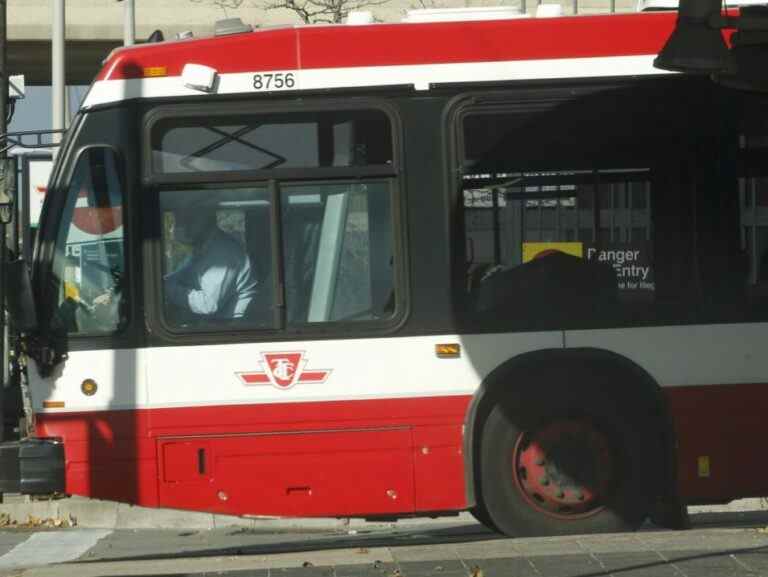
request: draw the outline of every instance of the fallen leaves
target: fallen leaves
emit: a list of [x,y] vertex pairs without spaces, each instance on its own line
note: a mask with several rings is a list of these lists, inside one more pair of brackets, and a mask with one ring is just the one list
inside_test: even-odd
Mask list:
[[69,528],[77,525],[77,521],[75,517],[70,515],[64,518],[39,518],[29,514],[25,522],[20,522],[12,518],[8,513],[0,513],[0,527],[25,528]]

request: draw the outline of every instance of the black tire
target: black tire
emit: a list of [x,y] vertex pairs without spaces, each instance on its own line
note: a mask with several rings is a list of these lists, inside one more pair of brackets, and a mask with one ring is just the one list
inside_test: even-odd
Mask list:
[[[496,529],[503,534],[515,536],[564,535],[635,530],[650,513],[662,487],[664,463],[663,437],[658,418],[658,409],[650,399],[633,399],[626,395],[622,403],[615,400],[617,390],[625,392],[632,384],[624,380],[614,381],[611,386],[583,386],[583,380],[559,371],[559,377],[544,378],[535,391],[506,397],[491,410],[482,428],[480,456],[480,474],[483,509]],[[610,447],[612,485],[594,505],[594,510],[560,514],[539,505],[521,486],[517,465],[512,465],[513,453],[519,455],[525,440],[553,423],[565,422],[569,419],[579,419],[600,430]]]
[[474,506],[469,511],[476,520],[482,525],[494,532],[499,532],[498,526],[496,527],[491,518],[488,512],[485,508],[483,502],[479,502]]

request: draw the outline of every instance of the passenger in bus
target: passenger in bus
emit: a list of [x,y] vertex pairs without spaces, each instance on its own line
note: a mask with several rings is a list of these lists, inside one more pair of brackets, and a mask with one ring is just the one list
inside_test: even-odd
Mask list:
[[174,237],[179,241],[192,246],[192,254],[173,272],[165,276],[165,301],[185,314],[172,316],[193,320],[224,321],[244,318],[256,296],[258,284],[249,256],[239,240],[218,228],[215,211],[197,207],[180,208],[175,214]]

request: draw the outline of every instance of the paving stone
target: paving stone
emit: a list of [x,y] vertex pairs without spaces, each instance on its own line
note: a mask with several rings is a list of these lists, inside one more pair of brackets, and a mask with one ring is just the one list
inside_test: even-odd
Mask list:
[[743,569],[743,565],[738,564],[733,558],[733,554],[726,550],[717,552],[693,550],[694,551],[680,551],[662,552],[669,561],[675,565],[681,568],[684,572],[692,574],[704,574],[713,570],[719,570],[721,574],[728,575]]
[[337,565],[335,568],[335,577],[389,577],[394,574],[398,569],[398,565],[394,563],[372,563],[363,565]]
[[535,539],[516,539],[514,542],[515,549],[524,555],[533,557],[544,556],[569,555],[578,555],[584,553],[584,549],[580,544],[578,540],[570,538],[560,538],[556,539],[548,538],[537,538]]
[[215,572],[207,572],[202,575],[198,574],[189,575],[189,577],[269,577],[269,569],[247,569],[245,570],[239,570]]
[[408,562],[399,564],[399,568],[403,577],[468,577],[468,571],[458,560],[449,560],[430,562]]
[[609,572],[613,572],[622,577],[679,577],[679,573],[673,567],[663,560],[654,552],[612,552],[610,553],[597,553],[596,556]]
[[463,559],[464,563],[471,569],[478,567],[482,570],[484,577],[542,577],[531,565],[528,559],[520,557],[512,557],[508,558],[467,558]]
[[572,577],[597,576],[606,574],[600,565],[586,553],[581,555],[561,555],[528,557],[534,568],[539,571],[542,577]]
[[458,557],[462,559],[467,558],[506,558],[522,556],[521,552],[517,547],[514,539],[496,539],[465,543],[458,543],[453,546],[453,550]]
[[653,551],[652,546],[635,533],[623,534],[597,535],[580,537],[577,541],[584,551],[588,551],[594,553],[621,553],[629,551]]
[[768,549],[764,548],[760,548],[762,549],[742,551],[737,553],[733,553],[736,563],[741,567],[745,567],[748,575],[750,570],[753,574],[764,575],[768,575]]
[[394,559],[400,563],[426,561],[432,561],[448,559],[454,560],[458,557],[455,545],[439,544],[427,546],[405,546],[391,547],[390,550]]
[[654,550],[667,551],[678,551],[689,552],[694,550],[715,552],[728,550],[734,552],[742,549],[768,547],[768,536],[764,535],[753,530],[739,529],[705,529],[707,530],[686,531],[666,533],[648,533],[638,534],[638,539]]
[[271,569],[269,573],[270,577],[334,577],[335,573],[333,567],[300,567],[296,568],[283,568]]

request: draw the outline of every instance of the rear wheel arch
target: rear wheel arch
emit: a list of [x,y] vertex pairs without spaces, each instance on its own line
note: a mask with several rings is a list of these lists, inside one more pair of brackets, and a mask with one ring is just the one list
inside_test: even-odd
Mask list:
[[652,376],[639,365],[626,357],[604,349],[588,348],[568,349],[546,349],[523,354],[507,360],[491,372],[483,382],[470,403],[465,420],[464,450],[467,503],[482,516],[482,492],[480,459],[481,449],[480,443],[484,424],[494,407],[501,402],[513,401],[516,396],[522,397],[533,388],[547,387],[546,380],[559,373],[578,386],[595,391],[595,382],[577,382],[587,373],[597,373],[631,384],[631,388],[623,388],[622,393],[610,396],[620,405],[631,406],[637,411],[638,403],[656,418],[658,429],[665,452],[662,458],[665,465],[662,475],[661,497],[672,500],[676,497],[675,438],[674,427],[667,403],[660,386]]

